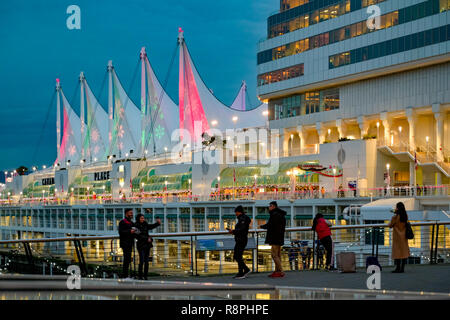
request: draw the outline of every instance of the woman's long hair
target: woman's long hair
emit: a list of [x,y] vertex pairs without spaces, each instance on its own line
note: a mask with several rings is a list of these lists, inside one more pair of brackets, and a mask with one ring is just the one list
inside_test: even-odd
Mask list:
[[140,212],[138,215],[137,213],[136,219],[136,223],[140,223],[140,218],[145,215],[141,214]]
[[323,218],[323,215],[321,213],[317,213],[313,220],[312,231],[313,229],[315,232],[317,224],[318,223],[318,219]]
[[405,206],[403,202],[398,202],[396,205],[396,215],[397,213],[400,217],[400,222],[402,222],[406,223],[408,221],[408,217],[406,211]]

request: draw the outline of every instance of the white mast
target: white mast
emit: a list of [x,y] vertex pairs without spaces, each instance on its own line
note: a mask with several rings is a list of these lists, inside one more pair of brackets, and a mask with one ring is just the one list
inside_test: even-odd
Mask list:
[[[107,69],[109,76],[108,98],[108,108],[109,128],[109,136],[108,134],[109,140],[109,152],[111,153],[112,141],[113,120],[113,98],[112,71],[113,67],[112,62],[112,60],[109,60],[108,63]],[[113,156],[111,154],[109,156]]]
[[81,148],[82,160],[86,159],[85,158],[85,147],[84,143],[85,138],[84,135],[85,123],[84,118],[85,120],[84,111],[84,83],[83,81],[84,77],[84,73],[80,72],[79,80],[80,82],[80,110],[81,130]]
[[57,119],[56,123],[57,139],[57,161],[60,161],[60,155],[61,137],[61,131],[60,112],[60,90],[61,88],[59,79],[56,79],[57,102]]
[[140,50],[141,68],[141,135],[140,139],[141,139],[139,155],[143,156],[144,152],[145,145],[145,141],[146,137],[145,138],[146,130],[145,122],[146,104],[146,93],[145,72],[145,64],[146,52],[145,47],[142,47],[141,52]]

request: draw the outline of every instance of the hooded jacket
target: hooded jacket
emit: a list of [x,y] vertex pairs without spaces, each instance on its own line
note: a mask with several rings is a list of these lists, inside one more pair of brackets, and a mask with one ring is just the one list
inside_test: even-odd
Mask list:
[[246,244],[248,240],[248,234],[249,226],[251,222],[251,220],[244,212],[237,217],[237,222],[233,231],[233,234],[235,238],[236,243],[244,243]]
[[265,243],[271,245],[280,245],[280,246],[284,245],[284,237],[286,222],[285,217],[287,213],[283,210],[277,207],[269,212],[270,216],[268,222],[260,228],[267,229],[267,233]]

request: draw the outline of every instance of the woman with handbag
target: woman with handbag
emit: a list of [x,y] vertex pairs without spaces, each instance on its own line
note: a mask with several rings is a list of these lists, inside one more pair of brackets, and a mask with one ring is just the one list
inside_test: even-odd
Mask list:
[[153,247],[152,243],[152,239],[149,235],[149,231],[159,226],[161,222],[159,218],[156,219],[156,223],[150,224],[145,220],[144,215],[138,214],[136,217],[136,221],[135,226],[138,232],[136,232],[137,244],[137,248],[139,255],[139,261],[138,276],[140,280],[147,280],[147,278],[149,263],[150,248]]
[[410,254],[407,236],[406,235],[406,231],[408,222],[408,218],[404,204],[402,202],[398,202],[395,209],[394,214],[389,224],[389,228],[393,228],[392,249],[392,259],[394,259],[396,267],[393,273],[403,273],[405,265]]

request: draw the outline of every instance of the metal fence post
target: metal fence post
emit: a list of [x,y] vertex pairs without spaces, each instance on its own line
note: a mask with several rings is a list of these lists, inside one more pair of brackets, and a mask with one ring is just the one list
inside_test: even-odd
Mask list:
[[191,244],[191,252],[190,256],[191,268],[191,274],[194,275],[194,256],[193,241],[193,237],[191,234],[191,242],[190,240]]
[[434,263],[437,264],[438,262],[437,254],[438,252],[438,245],[439,231],[440,225],[438,224],[436,224],[436,233],[435,244],[434,259]]
[[434,263],[433,259],[434,251],[433,253],[434,237],[435,225],[436,227],[435,223],[433,226],[432,224],[432,232],[430,248],[430,264],[433,264]]
[[313,230],[313,237],[312,235],[313,243],[313,248],[312,252],[313,256],[312,263],[312,269],[315,270],[316,266],[316,254],[315,250],[316,252],[315,243],[315,233]]

